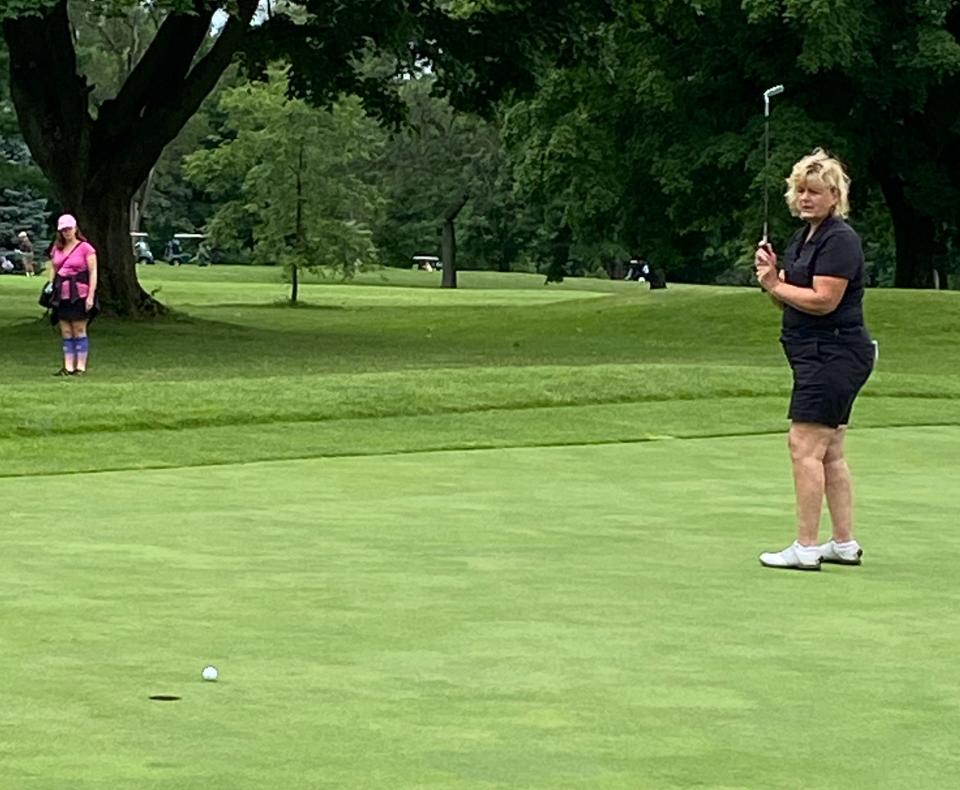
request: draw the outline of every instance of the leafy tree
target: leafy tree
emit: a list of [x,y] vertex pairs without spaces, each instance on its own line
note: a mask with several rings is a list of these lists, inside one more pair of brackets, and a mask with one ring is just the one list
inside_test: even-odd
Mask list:
[[[205,3],[158,3],[167,13],[154,39],[114,97],[101,102],[94,116],[91,110],[90,85],[78,68],[76,48],[66,0],[7,0],[0,8],[4,34],[11,56],[11,91],[23,133],[35,161],[49,179],[61,208],[73,210],[101,253],[101,295],[106,307],[125,314],[150,311],[154,302],[137,284],[129,236],[129,208],[131,200],[162,152],[209,93],[235,53],[255,11],[257,0],[240,0],[212,46],[206,47],[215,6]],[[109,3],[114,9],[137,4]]]
[[176,232],[202,232],[216,208],[210,195],[187,178],[183,171],[184,161],[188,155],[209,145],[207,141],[215,136],[216,122],[208,106],[219,101],[220,94],[216,90],[188,122],[180,133],[164,150],[149,179],[149,189],[141,188],[142,230],[146,230],[153,240],[169,239]]
[[601,97],[597,99],[597,106],[589,108],[584,105],[598,87],[586,66],[552,71],[544,75],[539,93],[530,100],[516,103],[505,112],[504,135],[516,181],[516,197],[535,228],[528,252],[538,269],[546,272],[548,281],[562,280],[566,274],[583,274],[592,269],[630,256],[632,245],[623,204],[629,171],[615,126],[605,123]]
[[[11,92],[25,140],[62,206],[73,209],[101,252],[101,295],[106,307],[119,314],[149,313],[158,307],[138,285],[129,242],[129,203],[168,143],[175,138],[242,48],[247,68],[262,71],[283,54],[293,65],[289,83],[293,92],[321,105],[347,92],[361,95],[367,107],[388,114],[399,106],[381,80],[365,78],[356,67],[361,55],[371,47],[394,55],[395,74],[416,69],[418,63],[431,62],[444,88],[462,104],[489,105],[506,87],[523,88],[532,85],[532,70],[544,52],[563,59],[576,49],[583,16],[606,12],[607,2],[579,0],[545,6],[535,0],[505,4],[435,0],[356,0],[332,4],[323,0],[293,0],[268,8],[266,17],[253,26],[259,0],[156,0],[150,5],[162,12],[162,21],[146,49],[115,95],[101,102],[95,114],[91,112],[90,84],[79,68],[66,0],[1,0],[0,17],[10,54]],[[119,13],[141,4],[138,0],[105,0],[88,6]],[[225,22],[213,24],[217,13],[224,14]]]
[[508,271],[524,241],[516,222],[517,209],[512,194],[512,177],[503,150],[496,124],[471,113],[457,112],[446,99],[433,94],[434,78],[427,77],[404,82],[400,94],[406,105],[406,122],[388,140],[382,159],[375,166],[387,200],[387,213],[375,236],[387,264],[408,267],[412,254],[440,252],[441,232],[448,209],[462,209],[456,216],[457,243],[461,254],[471,268],[497,268]]
[[219,105],[226,118],[217,147],[195,152],[185,159],[185,174],[219,201],[207,228],[215,244],[226,249],[238,249],[246,239],[237,230],[248,228],[256,260],[282,263],[292,272],[291,302],[296,302],[299,269],[335,268],[347,274],[377,259],[371,228],[380,212],[381,200],[376,188],[362,179],[362,165],[378,155],[384,138],[381,129],[365,115],[357,98],[344,98],[325,110],[312,107],[302,100],[288,98],[287,71],[273,68],[266,82],[249,84],[226,90]]
[[[153,3],[138,3],[127,6],[90,0],[74,0],[68,8],[76,46],[78,66],[91,84],[90,101],[91,116],[96,116],[101,105],[115,95],[143,56],[150,41],[157,32],[162,21],[161,9]],[[130,203],[130,230],[141,231],[141,220],[152,195],[156,172],[155,166],[148,173]]]
[[[810,3],[797,0],[659,0],[618,3],[619,18],[597,30],[590,60],[541,71],[539,94],[511,109],[507,130],[522,190],[542,206],[554,200],[553,221],[569,229],[573,246],[609,243],[667,264],[674,276],[696,279],[721,275],[731,260],[747,256],[760,233],[763,183],[762,90],[783,82],[788,89],[774,104],[771,176],[778,189],[791,163],[818,144],[846,159],[853,173],[855,220],[868,219],[880,238],[891,228],[896,246],[896,285],[926,286],[957,239],[956,201],[960,198],[960,106],[949,98],[957,90],[960,71],[960,5],[954,0],[894,4],[855,0]],[[774,239],[783,240],[793,225],[780,200],[772,199]],[[881,202],[888,218],[874,208]]]
[[837,2],[828,5],[798,2],[771,3],[767,0],[745,0],[743,6],[748,22],[769,32],[780,31],[788,46],[764,52],[766,62],[775,68],[790,67],[796,74],[793,91],[797,103],[817,122],[832,124],[862,172],[881,193],[889,211],[896,243],[896,285],[903,287],[929,287],[935,268],[944,276],[942,262],[958,233],[956,205],[960,197],[960,107],[954,98],[960,86],[960,4],[955,0],[927,0],[907,3]]
[[[4,82],[0,80],[0,186],[0,223],[0,248],[15,245],[18,232],[27,230],[35,242],[45,238],[48,232],[49,214],[47,208],[48,184],[30,158],[29,152],[20,134],[11,102]],[[0,72],[5,72],[8,66],[8,57],[6,48],[0,40]]]

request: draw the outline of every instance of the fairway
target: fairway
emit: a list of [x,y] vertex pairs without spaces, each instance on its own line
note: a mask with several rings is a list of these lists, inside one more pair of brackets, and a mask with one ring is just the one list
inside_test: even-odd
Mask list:
[[[165,323],[94,323],[91,373],[86,380],[55,381],[56,340],[37,319],[33,283],[0,278],[3,380],[0,384],[0,500],[5,514],[0,560],[0,688],[0,788],[75,788],[943,788],[960,782],[960,754],[953,733],[960,706],[956,469],[960,463],[960,302],[953,293],[868,292],[868,320],[881,345],[881,366],[859,401],[849,440],[865,565],[802,575],[761,569],[756,554],[784,546],[792,531],[793,492],[784,438],[789,375],[777,345],[777,316],[753,289],[678,287],[654,294],[627,283],[579,280],[545,288],[540,277],[479,273],[451,294],[417,272],[373,273],[352,284],[309,280],[300,310],[280,306],[285,287],[273,270],[215,267],[145,272],[178,313]],[[216,684],[200,680],[207,663],[221,670]]]

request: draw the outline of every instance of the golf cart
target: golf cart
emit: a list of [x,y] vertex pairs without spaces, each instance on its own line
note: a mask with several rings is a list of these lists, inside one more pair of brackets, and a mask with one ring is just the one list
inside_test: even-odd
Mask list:
[[133,250],[135,259],[137,264],[155,264],[154,256],[147,241],[148,234],[144,232],[131,232],[130,235],[133,242]]
[[429,255],[414,255],[412,258],[413,264],[411,268],[414,270],[418,270],[430,272],[442,270],[442,263],[438,257]]
[[642,258],[631,258],[629,261],[627,275],[623,278],[627,281],[634,281],[639,283],[643,283],[650,279],[650,266],[648,261]]
[[206,242],[207,234],[197,233],[176,233],[166,246],[165,258],[170,265],[178,265],[182,263],[192,262],[200,266],[208,266],[212,262],[209,247]]

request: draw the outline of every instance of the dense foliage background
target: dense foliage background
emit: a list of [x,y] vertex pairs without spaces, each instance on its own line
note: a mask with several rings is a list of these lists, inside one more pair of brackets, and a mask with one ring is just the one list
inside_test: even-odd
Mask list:
[[[872,284],[924,287],[960,274],[956,204],[960,199],[960,116],[953,97],[960,71],[960,6],[953,0],[890,4],[864,1],[672,0],[579,2],[538,21],[533,3],[464,2],[357,4],[381,15],[379,39],[360,10],[322,18],[312,2],[275,3],[271,18],[257,17],[237,58],[159,157],[131,203],[130,228],[147,233],[156,256],[176,232],[208,232],[218,260],[353,270],[370,265],[410,266],[412,255],[440,255],[440,231],[447,208],[467,197],[456,221],[459,268],[622,276],[624,261],[640,255],[662,268],[673,281],[747,283],[747,262],[762,227],[763,141],[762,91],[774,83],[787,85],[771,116],[771,237],[782,244],[795,226],[781,199],[783,177],[794,160],[821,145],[847,162],[854,182],[851,221],[864,238]],[[78,70],[89,84],[91,117],[119,93],[165,21],[186,4],[73,0],[68,7]],[[5,79],[0,82],[0,247],[9,246],[19,228],[48,236],[56,192],[29,155]],[[10,14],[65,4],[64,0],[5,2],[6,38],[16,34]],[[296,32],[309,29],[326,44],[306,49]],[[212,25],[204,50],[212,47],[223,21]],[[10,52],[0,47],[0,68],[9,71]]]

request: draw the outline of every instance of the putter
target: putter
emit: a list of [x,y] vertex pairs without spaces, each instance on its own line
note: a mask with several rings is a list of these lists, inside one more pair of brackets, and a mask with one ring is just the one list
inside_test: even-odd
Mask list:
[[764,135],[765,153],[764,170],[764,214],[763,233],[761,246],[768,245],[769,198],[768,191],[769,169],[769,127],[770,101],[771,97],[781,94],[784,90],[784,86],[781,83],[768,89],[763,93],[764,105],[765,128]]

